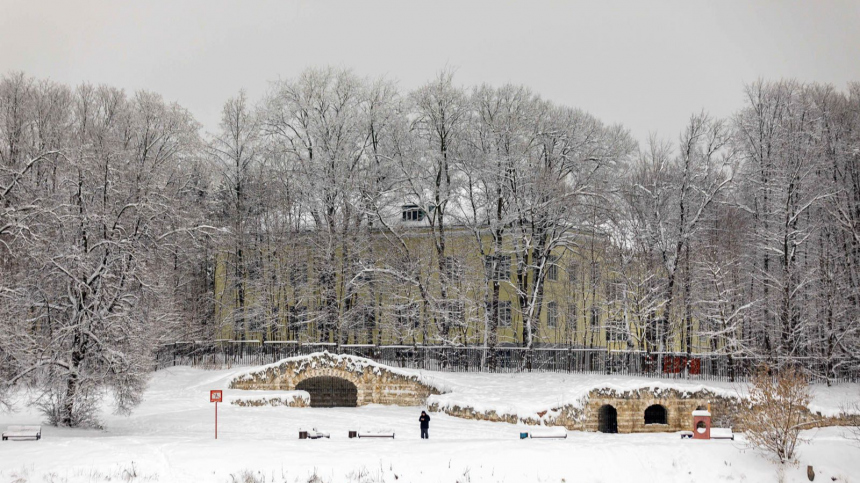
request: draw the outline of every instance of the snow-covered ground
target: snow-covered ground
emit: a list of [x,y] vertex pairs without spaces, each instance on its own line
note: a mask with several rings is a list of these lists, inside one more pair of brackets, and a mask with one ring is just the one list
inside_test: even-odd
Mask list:
[[[42,441],[0,442],[0,482],[74,482],[131,481],[188,482],[270,481],[279,482],[533,482],[603,482],[778,481],[779,467],[746,446],[742,437],[735,441],[682,441],[676,433],[617,435],[569,431],[567,440],[518,440],[518,432],[533,429],[529,426],[466,420],[433,412],[428,442],[419,438],[418,419],[420,408],[374,406],[329,409],[219,405],[219,439],[214,441],[214,405],[208,402],[209,389],[225,389],[230,378],[246,370],[208,371],[179,367],[156,372],[141,406],[129,417],[104,415],[105,431],[44,427]],[[506,405],[520,414],[575,400],[596,384],[625,388],[665,384],[669,381],[560,374],[509,375],[425,373],[449,387],[452,393],[436,397],[477,403],[496,410]],[[860,448],[846,437],[851,434],[843,428],[826,428],[803,433],[812,442],[799,448],[799,464],[784,467],[784,481],[807,482],[806,465],[814,465],[818,481],[860,481]],[[858,386],[849,385],[828,389],[816,388],[816,404],[827,411],[837,410],[858,398]],[[32,409],[23,408],[18,413],[0,414],[0,430],[9,424],[38,424],[42,417]],[[396,439],[348,439],[348,430],[370,430],[389,427],[396,432]],[[331,439],[298,440],[298,429],[315,427],[331,433]],[[718,390],[735,391],[731,385],[716,385]],[[225,397],[234,397],[239,391],[227,391]]]

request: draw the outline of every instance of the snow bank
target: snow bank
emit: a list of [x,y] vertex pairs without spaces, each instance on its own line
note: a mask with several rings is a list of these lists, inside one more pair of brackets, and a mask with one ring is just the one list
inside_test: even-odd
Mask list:
[[841,384],[828,387],[822,384],[811,386],[812,400],[807,408],[814,414],[818,414],[824,417],[837,417],[849,415],[856,415],[860,414],[860,384],[853,383],[849,384]]

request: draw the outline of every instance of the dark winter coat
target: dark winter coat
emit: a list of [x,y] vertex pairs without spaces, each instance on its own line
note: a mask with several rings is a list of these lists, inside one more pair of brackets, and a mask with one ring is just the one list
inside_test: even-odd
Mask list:
[[421,429],[428,429],[429,427],[429,423],[430,419],[429,415],[425,414],[422,414],[419,419]]

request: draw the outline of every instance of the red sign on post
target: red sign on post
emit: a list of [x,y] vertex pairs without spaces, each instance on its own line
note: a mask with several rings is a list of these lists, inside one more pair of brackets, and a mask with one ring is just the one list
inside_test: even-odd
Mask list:
[[215,402],[215,439],[217,439],[217,406],[218,402],[222,402],[222,390],[210,390],[210,402]]

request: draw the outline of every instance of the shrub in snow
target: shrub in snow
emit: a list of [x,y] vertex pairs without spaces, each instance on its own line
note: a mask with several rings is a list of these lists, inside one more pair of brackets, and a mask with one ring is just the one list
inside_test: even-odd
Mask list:
[[[99,405],[105,390],[91,384],[82,385],[74,395],[73,401],[69,401],[67,393],[64,386],[56,381],[34,392],[36,395],[33,405],[38,408],[47,418],[46,423],[55,426],[65,425],[75,427],[102,428],[98,419]],[[70,410],[70,402],[74,409]]]
[[767,366],[763,365],[758,369],[751,382],[748,395],[749,405],[742,411],[741,420],[749,442],[760,449],[777,457],[781,463],[792,460],[796,445],[802,441],[799,436],[800,431],[811,423],[808,419],[809,413],[807,407],[811,399],[810,387],[805,376],[794,367],[781,370],[777,375],[773,375]]

